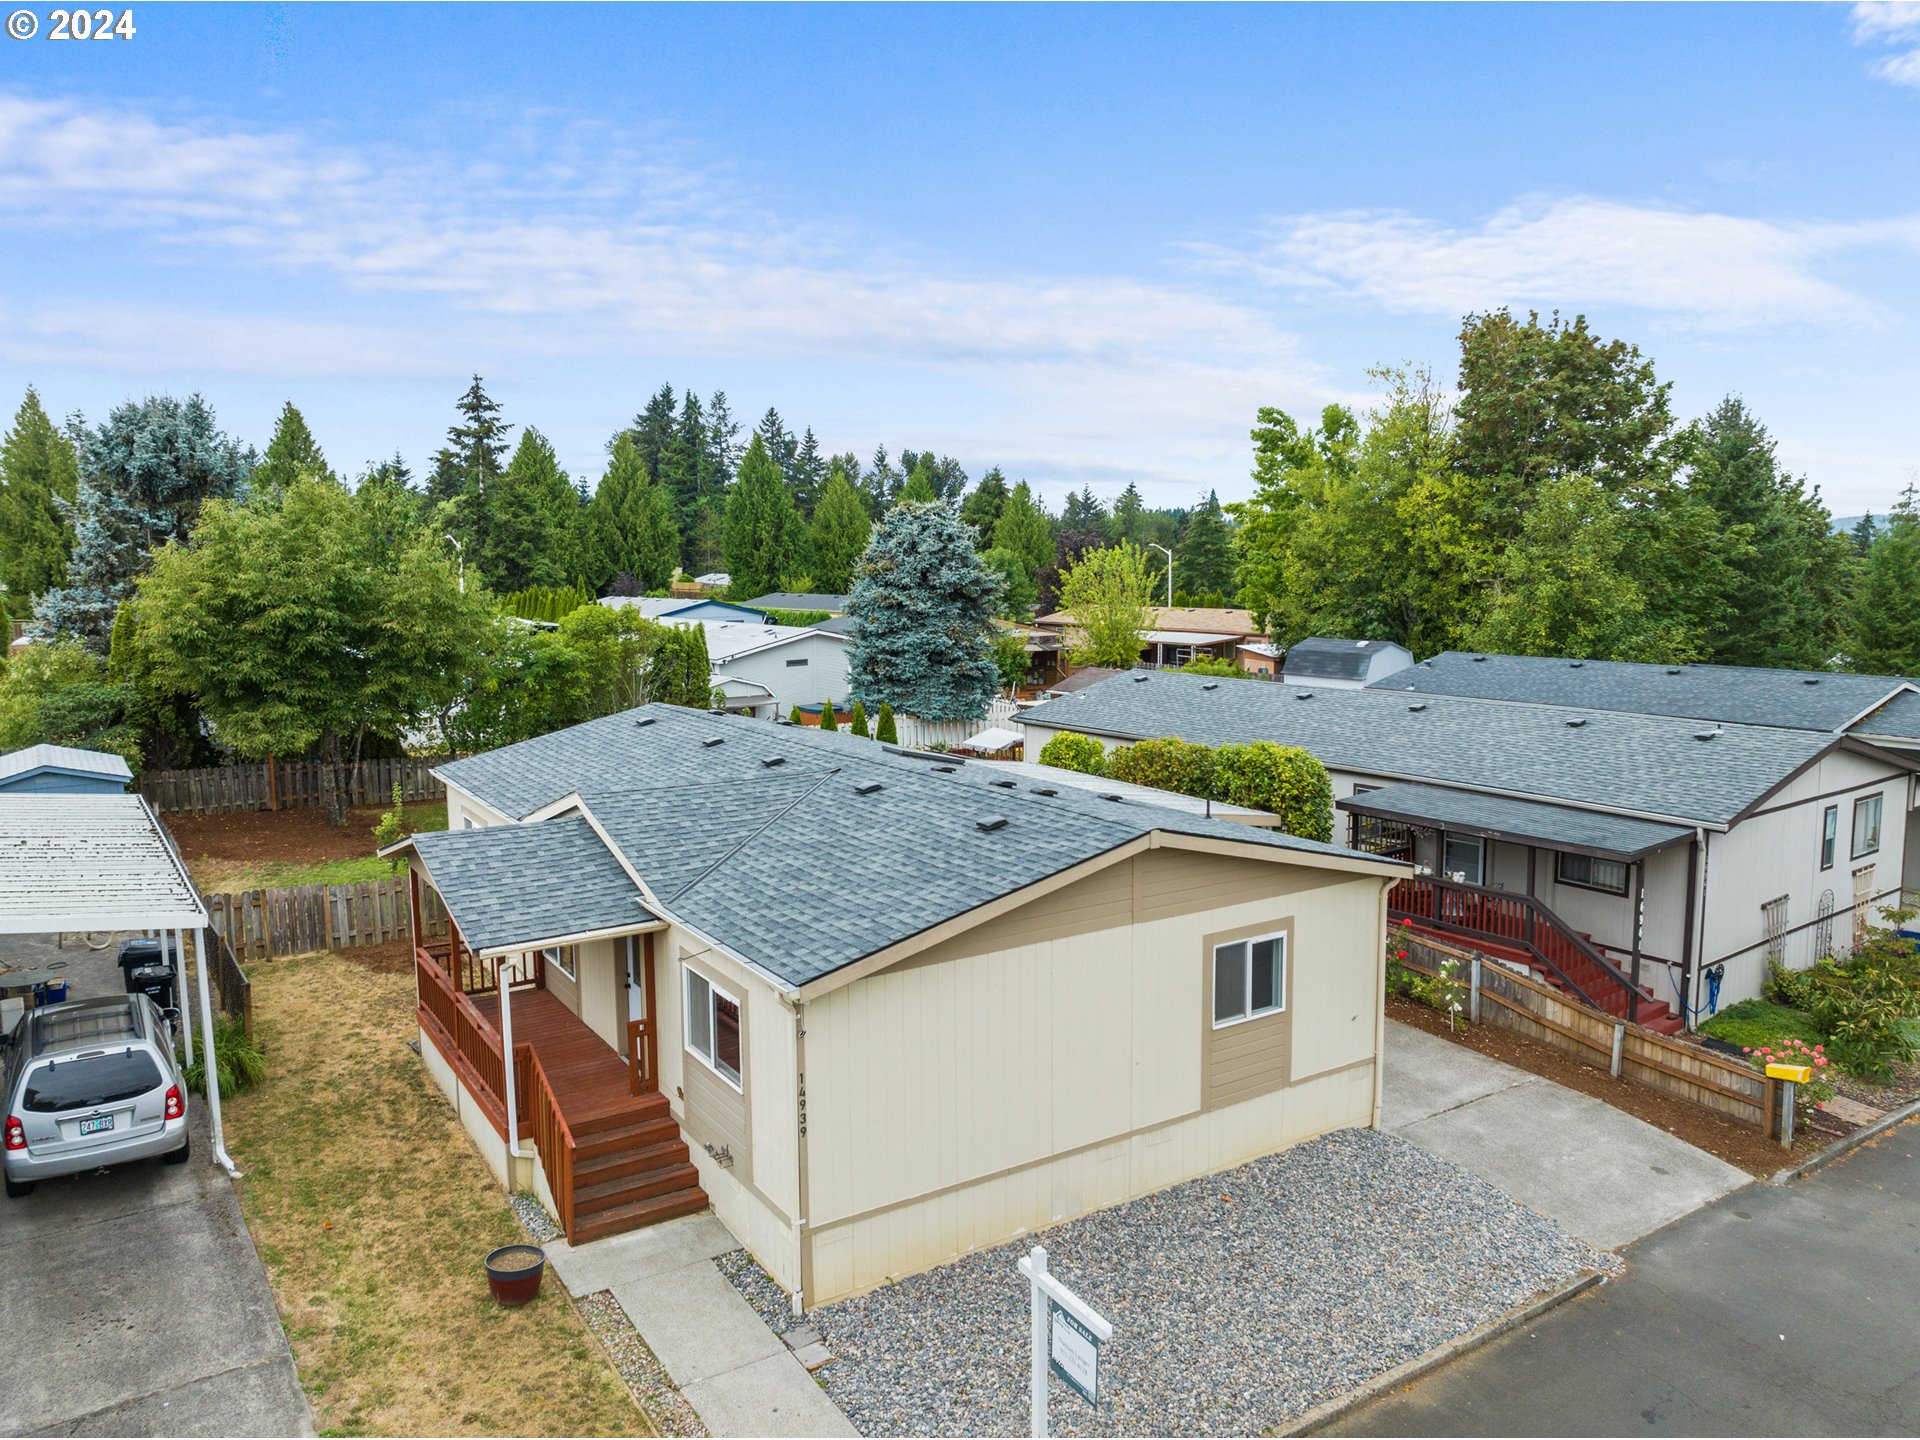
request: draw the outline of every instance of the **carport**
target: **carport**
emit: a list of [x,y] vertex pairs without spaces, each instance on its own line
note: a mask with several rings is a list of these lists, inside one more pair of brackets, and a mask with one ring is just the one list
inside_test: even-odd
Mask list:
[[[95,931],[134,932],[165,937],[184,966],[184,936],[198,934],[196,973],[204,1049],[210,1058],[214,1047],[214,1019],[206,959],[208,914],[177,852],[144,797],[134,794],[78,795],[0,794],[0,935],[33,935]],[[214,1153],[231,1176],[240,1175],[224,1145],[216,1065],[204,1066]],[[190,1018],[182,1025],[188,1061],[193,1059],[194,1040]]]

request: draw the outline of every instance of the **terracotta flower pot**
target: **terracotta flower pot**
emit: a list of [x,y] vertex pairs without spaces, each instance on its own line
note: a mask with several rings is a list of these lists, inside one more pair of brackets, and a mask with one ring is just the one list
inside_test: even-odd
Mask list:
[[484,1264],[493,1298],[503,1306],[518,1306],[531,1301],[538,1293],[544,1272],[545,1260],[544,1250],[536,1246],[522,1243],[503,1247],[490,1252],[485,1258]]

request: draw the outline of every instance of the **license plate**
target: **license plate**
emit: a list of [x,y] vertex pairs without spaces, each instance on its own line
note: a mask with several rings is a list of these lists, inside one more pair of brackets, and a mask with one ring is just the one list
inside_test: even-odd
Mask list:
[[82,1136],[110,1131],[114,1129],[115,1117],[110,1114],[82,1119],[79,1123],[78,1132]]

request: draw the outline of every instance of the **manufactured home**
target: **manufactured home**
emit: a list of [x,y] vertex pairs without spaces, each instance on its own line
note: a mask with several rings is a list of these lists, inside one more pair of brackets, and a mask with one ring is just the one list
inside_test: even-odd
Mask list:
[[417,906],[445,909],[450,940],[417,948],[421,1055],[503,1184],[534,1187],[577,1243],[708,1205],[800,1304],[827,1302],[1042,1227],[1379,1116],[1386,893],[1410,868],[1398,861],[1003,767],[734,716],[652,705],[443,766],[451,829],[402,841]]

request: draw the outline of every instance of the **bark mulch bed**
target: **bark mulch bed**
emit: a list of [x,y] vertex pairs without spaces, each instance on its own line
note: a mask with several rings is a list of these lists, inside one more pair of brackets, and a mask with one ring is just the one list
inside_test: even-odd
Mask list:
[[372,829],[379,823],[384,807],[353,808],[347,827],[328,827],[320,807],[204,815],[164,815],[166,825],[190,865],[198,861],[299,864],[359,858],[372,853]]
[[1603,1065],[1589,1065],[1571,1055],[1491,1024],[1466,1025],[1450,1033],[1446,1019],[1432,1008],[1396,996],[1388,999],[1387,1016],[1608,1103],[1762,1179],[1815,1153],[1824,1143],[1810,1136],[1797,1139],[1792,1153],[1765,1137],[1757,1130],[1629,1079],[1615,1079]]

